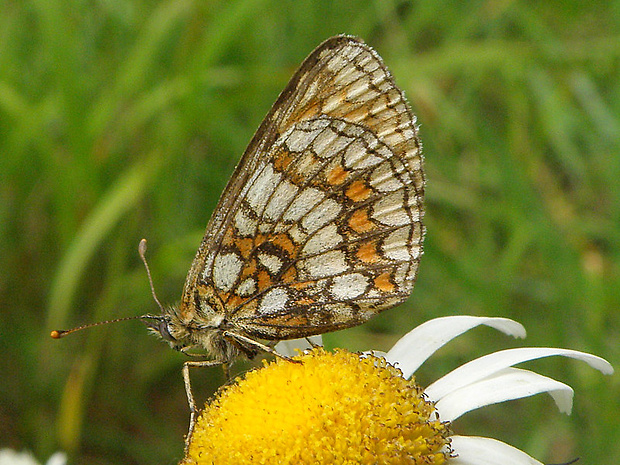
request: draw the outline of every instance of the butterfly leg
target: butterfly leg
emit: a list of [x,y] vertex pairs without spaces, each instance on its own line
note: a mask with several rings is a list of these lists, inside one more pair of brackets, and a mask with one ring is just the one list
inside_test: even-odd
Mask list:
[[191,387],[189,371],[189,367],[207,367],[219,365],[224,365],[225,374],[228,374],[228,364],[217,361],[209,360],[204,361],[186,361],[183,366],[183,370],[182,370],[186,393],[190,410],[190,416],[189,429],[185,441],[185,453],[188,450],[191,439],[196,421],[196,419],[198,412]]
[[223,364],[222,362],[222,367],[226,381],[230,383],[232,380],[231,374],[230,371],[230,363],[228,362],[224,362]]
[[237,341],[245,343],[255,347],[260,350],[266,352],[275,356],[282,359],[295,363],[302,363],[299,361],[293,359],[278,352],[273,348],[267,345],[261,343],[250,338],[233,332],[226,331],[223,333],[223,337],[237,340]]

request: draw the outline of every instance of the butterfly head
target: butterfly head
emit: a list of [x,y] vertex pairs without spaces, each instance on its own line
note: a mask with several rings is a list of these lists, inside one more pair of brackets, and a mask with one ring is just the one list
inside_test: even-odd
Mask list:
[[183,313],[178,307],[166,307],[161,315],[145,315],[140,318],[146,325],[150,332],[165,341],[174,349],[190,355],[190,349],[196,349],[200,351],[204,351],[217,360],[226,361],[232,360],[240,354],[237,347],[226,340],[223,336],[225,323],[220,315],[216,315],[213,319],[198,321],[187,317],[187,312]]
[[178,318],[174,318],[174,312],[168,312],[161,315],[145,315],[140,318],[151,332],[165,341],[175,350],[183,351],[195,344],[190,340],[190,335],[186,328],[179,324]]

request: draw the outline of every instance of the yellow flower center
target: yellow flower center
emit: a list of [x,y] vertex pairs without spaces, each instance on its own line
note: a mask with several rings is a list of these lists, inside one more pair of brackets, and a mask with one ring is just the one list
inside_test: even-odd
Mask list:
[[182,464],[264,464],[284,463],[307,464],[327,463],[356,464],[444,464],[449,456],[448,424],[439,420],[433,404],[426,400],[421,387],[403,378],[401,372],[380,358],[372,356],[365,357],[342,350],[331,353],[320,348],[295,358],[300,364],[278,359],[257,370],[248,373],[244,379],[221,390],[215,399],[207,406],[198,419],[189,449]]

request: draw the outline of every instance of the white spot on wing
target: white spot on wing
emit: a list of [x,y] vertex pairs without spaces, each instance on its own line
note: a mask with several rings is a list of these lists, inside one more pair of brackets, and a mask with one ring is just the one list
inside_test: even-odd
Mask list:
[[[396,177],[392,167],[388,163],[384,163],[373,170],[370,180],[370,183],[372,187],[381,192],[390,192],[401,188],[404,184]],[[408,174],[402,172],[402,164],[399,171],[401,176],[408,178]]]
[[241,270],[243,262],[235,253],[227,253],[225,254],[218,254],[215,258],[213,266],[213,280],[216,287],[220,290],[228,293],[237,279]]
[[338,232],[335,224],[332,223],[327,225],[318,231],[310,238],[302,249],[302,253],[305,255],[313,255],[333,248],[342,242],[343,238]]
[[330,128],[326,128],[317,136],[313,143],[313,148],[316,154],[320,156],[326,152],[326,148],[330,146],[336,139],[337,141],[338,135]]
[[265,199],[269,197],[274,191],[280,180],[282,175],[279,173],[274,172],[272,165],[267,164],[261,172],[255,179],[246,196],[246,200],[253,210],[260,215],[265,207]]
[[351,101],[355,100],[357,97],[366,92],[369,91],[369,82],[365,79],[353,83],[347,90],[347,100]]
[[409,227],[404,227],[393,232],[386,237],[383,242],[381,248],[385,257],[393,260],[402,261],[409,261],[411,258],[409,250],[409,236],[411,228]]
[[339,71],[341,69],[347,65],[347,63],[344,58],[344,53],[341,54],[343,55],[334,55],[327,63],[327,67],[330,71],[335,72]]
[[373,209],[372,218],[388,226],[401,226],[410,222],[410,218],[405,209],[403,191],[397,191],[392,194],[385,196],[374,204]]
[[258,255],[258,259],[261,264],[273,275],[279,272],[282,266],[282,260],[278,257],[274,255],[262,253]]
[[323,130],[314,141],[312,146],[316,155],[321,158],[330,158],[334,156],[346,147],[353,139],[344,135],[341,135],[337,133],[330,127]]
[[342,273],[348,270],[348,266],[346,261],[346,257],[343,251],[337,250],[336,250],[305,259],[303,262],[303,266],[307,273],[313,278],[320,278]]
[[327,199],[319,205],[302,219],[302,226],[310,233],[314,232],[324,225],[336,219],[342,208],[338,202],[332,199]]
[[325,197],[325,194],[316,188],[308,187],[301,191],[286,211],[282,218],[286,221],[293,222],[298,221]]
[[368,286],[368,278],[360,273],[352,273],[335,277],[330,290],[334,298],[338,300],[342,300],[353,299],[363,294]]
[[252,295],[256,290],[257,288],[255,279],[251,278],[247,278],[238,285],[236,293],[240,296],[244,297]]
[[259,308],[259,312],[265,314],[276,313],[283,310],[288,300],[288,295],[286,289],[282,288],[274,288],[266,293],[261,300],[261,303]]
[[255,234],[257,225],[255,220],[251,219],[247,214],[243,208],[240,208],[235,215],[235,226],[240,236],[251,236]]
[[277,220],[288,206],[299,190],[297,186],[288,181],[285,180],[279,184],[265,209],[264,214],[265,217],[272,220]]
[[276,142],[276,145],[280,145],[282,139],[291,152],[300,152],[306,150],[308,147],[330,122],[327,118],[299,123],[282,136],[280,140]]
[[288,233],[290,237],[296,244],[300,244],[304,241],[307,236],[307,234],[300,229],[297,224],[294,224],[288,231]]
[[348,146],[344,154],[344,164],[346,168],[361,169],[373,166],[379,164],[383,159],[369,153],[367,148],[364,144],[362,140],[358,139]]
[[343,99],[344,96],[339,94],[332,94],[324,100],[322,109],[323,113],[327,114],[335,112],[339,107],[345,103]]

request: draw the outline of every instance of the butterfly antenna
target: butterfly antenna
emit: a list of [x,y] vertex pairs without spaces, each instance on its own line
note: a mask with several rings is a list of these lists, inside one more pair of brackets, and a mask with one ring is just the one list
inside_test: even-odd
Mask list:
[[164,309],[157,296],[154,287],[149,266],[146,259],[147,243],[146,239],[142,238],[140,242],[138,250],[141,259],[145,267],[147,274],[152,295],[160,310],[164,313]]
[[116,322],[131,320],[140,319],[144,317],[140,316],[133,316],[131,317],[126,317],[109,320],[93,323],[88,324],[77,327],[67,330],[55,330],[51,331],[50,336],[55,339],[59,339],[69,334],[88,328]]
[[[152,318],[157,319],[160,317],[149,315],[143,315],[141,316],[134,316],[118,318],[79,326],[68,330],[55,330],[51,331],[50,336],[55,339],[59,339],[77,331],[97,326],[124,321],[140,319],[143,320]],[[145,257],[147,247],[147,243],[146,239],[142,239],[139,244],[139,254],[141,259],[145,266],[152,294],[155,301],[163,313],[163,307],[156,295],[154,288],[150,270]]]

